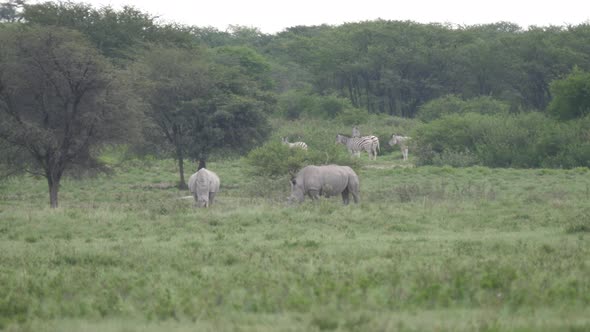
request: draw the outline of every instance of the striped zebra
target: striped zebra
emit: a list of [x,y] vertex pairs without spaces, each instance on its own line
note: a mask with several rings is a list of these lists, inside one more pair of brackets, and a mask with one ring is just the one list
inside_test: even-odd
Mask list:
[[287,137],[282,137],[282,143],[286,145],[290,148],[299,148],[305,150],[309,149],[308,148],[307,144],[304,142],[300,141],[291,143],[289,142],[288,141]]
[[349,137],[341,134],[337,134],[336,139],[336,143],[339,143],[345,145],[350,153],[356,157],[360,157],[361,151],[366,151],[368,154],[370,159],[376,160],[379,149],[379,141],[378,137],[372,135],[368,136],[358,137]]
[[359,132],[358,126],[354,126],[352,129],[352,137],[359,137],[361,136],[360,134],[360,130]]
[[410,137],[393,134],[388,144],[393,147],[394,145],[399,144],[402,153],[403,159],[404,161],[408,160],[408,147],[410,139]]

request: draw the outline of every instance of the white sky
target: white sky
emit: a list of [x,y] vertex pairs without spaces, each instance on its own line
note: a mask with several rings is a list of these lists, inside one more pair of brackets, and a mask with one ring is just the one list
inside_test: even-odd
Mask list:
[[91,4],[97,8],[108,5],[118,9],[125,4],[131,5],[143,11],[160,17],[163,22],[174,22],[202,27],[211,26],[223,31],[230,25],[239,25],[258,28],[264,33],[276,33],[293,26],[302,25],[318,25],[323,24],[338,25],[343,23],[377,19],[394,20],[408,20],[424,23],[450,23],[462,25],[484,24],[505,21],[515,23],[526,29],[530,25],[545,26],[590,23],[590,0],[444,0],[407,0],[403,1],[387,0],[215,0],[74,0]]

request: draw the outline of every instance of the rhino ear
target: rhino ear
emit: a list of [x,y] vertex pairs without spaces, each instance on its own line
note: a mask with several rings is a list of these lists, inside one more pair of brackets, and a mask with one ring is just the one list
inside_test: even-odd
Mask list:
[[293,178],[291,180],[292,185],[296,185],[296,180],[297,179]]

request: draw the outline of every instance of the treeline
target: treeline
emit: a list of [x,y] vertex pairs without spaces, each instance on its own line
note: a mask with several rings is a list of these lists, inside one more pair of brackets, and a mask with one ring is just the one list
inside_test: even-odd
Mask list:
[[262,49],[266,54],[285,63],[292,63],[306,70],[308,81],[313,91],[322,94],[335,93],[349,98],[354,106],[373,112],[414,118],[421,105],[431,100],[451,94],[468,99],[480,96],[488,96],[507,102],[513,112],[520,110],[544,110],[552,98],[549,88],[551,82],[569,73],[575,65],[585,71],[590,70],[590,24],[561,27],[532,27],[526,30],[510,23],[501,23],[466,27],[434,24],[378,20],[337,26],[304,27],[292,28],[276,35]]
[[153,43],[184,48],[198,46],[211,48],[237,46],[252,48],[271,65],[271,77],[277,94],[294,89],[308,94],[333,95],[347,98],[353,106],[371,112],[406,117],[415,117],[420,107],[428,101],[448,95],[456,95],[466,99],[482,96],[488,96],[508,103],[512,112],[523,110],[545,110],[552,97],[549,86],[552,81],[570,73],[575,66],[584,71],[590,70],[590,24],[523,28],[508,22],[470,26],[458,26],[447,24],[422,24],[409,21],[394,21],[378,20],[332,26],[302,26],[292,27],[273,35],[264,34],[255,28],[232,26],[225,32],[214,28],[171,24],[158,24],[157,19],[132,7],[117,11],[109,7],[97,9],[84,4],[48,2],[36,5],[25,5],[21,13],[12,13],[27,24],[56,25],[77,30],[86,35],[104,55],[114,60],[131,59],[145,45]]
[[545,110],[552,97],[549,88],[551,82],[571,72],[575,66],[587,72],[590,67],[590,24],[523,28],[515,24],[504,22],[483,25],[461,26],[446,24],[422,24],[409,21],[376,20],[332,26],[302,26],[292,27],[273,35],[264,34],[255,28],[232,26],[225,32],[214,28],[171,24],[158,24],[156,18],[131,7],[116,11],[108,7],[97,9],[79,3],[48,3],[26,6],[20,15],[27,24],[58,25],[82,31],[109,58],[130,58],[143,44],[154,43],[184,47],[198,45],[213,48],[225,46],[242,46],[254,49],[272,65],[272,75],[275,91],[281,93],[290,90],[301,90],[311,94],[328,95],[334,94],[349,99],[353,106],[374,113],[382,113],[405,117],[415,117],[421,105],[431,100],[448,95],[456,95],[468,99],[480,96],[488,96],[507,102],[513,112],[520,110]]

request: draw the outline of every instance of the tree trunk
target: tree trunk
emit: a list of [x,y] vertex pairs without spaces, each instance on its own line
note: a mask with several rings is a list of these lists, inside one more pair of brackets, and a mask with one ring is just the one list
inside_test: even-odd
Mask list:
[[57,208],[58,206],[58,193],[60,184],[60,180],[59,178],[55,178],[51,176],[47,177],[48,182],[50,201],[50,207],[53,208]]
[[181,148],[177,147],[176,151],[179,169],[179,179],[178,188],[181,189],[187,189],[188,187],[185,181],[184,174],[184,160],[182,150]]

